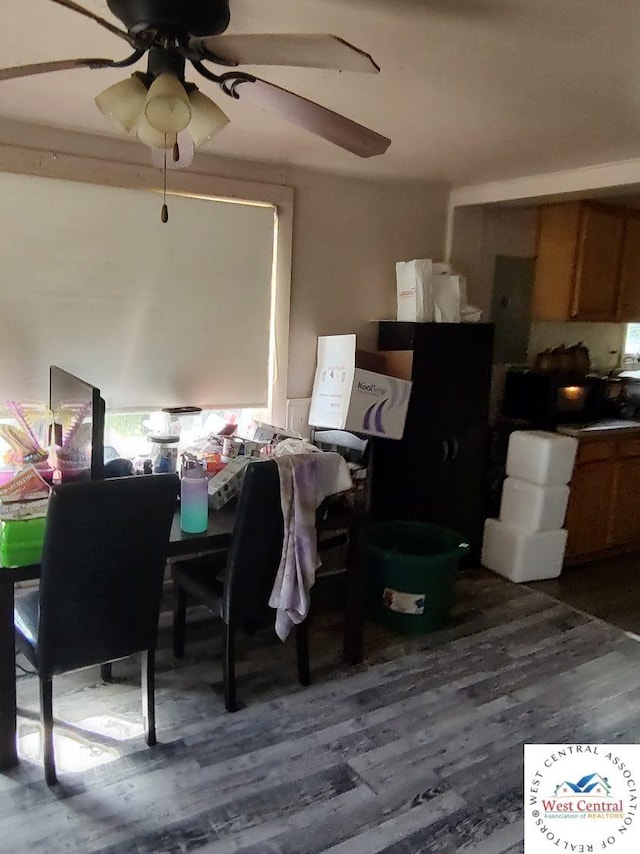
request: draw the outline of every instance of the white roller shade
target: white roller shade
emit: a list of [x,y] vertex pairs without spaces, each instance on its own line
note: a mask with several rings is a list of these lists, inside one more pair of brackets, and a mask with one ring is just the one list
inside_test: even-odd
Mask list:
[[161,196],[151,192],[0,173],[0,402],[9,399],[47,399],[49,364],[56,364],[98,386],[111,409],[149,409],[188,404],[214,407],[265,406],[268,392],[275,212],[273,206],[177,196],[169,196],[169,224],[160,223]]

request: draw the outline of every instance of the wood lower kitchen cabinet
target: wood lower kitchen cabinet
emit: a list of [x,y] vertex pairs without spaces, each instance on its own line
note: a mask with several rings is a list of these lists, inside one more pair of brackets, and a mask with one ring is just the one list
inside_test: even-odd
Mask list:
[[628,433],[616,439],[608,437],[594,437],[580,440],[571,488],[566,524],[568,530],[567,561],[577,563],[615,551],[640,549],[640,430],[635,434]]
[[610,545],[621,545],[640,541],[640,457],[633,459],[622,459],[615,462],[614,469],[613,512],[611,518],[609,534]]
[[567,556],[587,555],[607,547],[609,530],[609,513],[603,511],[603,507],[610,507],[613,499],[614,469],[611,461],[599,461],[576,466],[571,484],[571,491],[567,513],[566,526],[568,530]]

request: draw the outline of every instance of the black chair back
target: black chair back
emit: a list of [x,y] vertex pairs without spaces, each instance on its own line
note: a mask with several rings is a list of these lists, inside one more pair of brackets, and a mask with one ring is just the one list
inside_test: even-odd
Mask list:
[[170,530],[177,504],[179,480],[175,474],[125,477],[109,480],[72,483],[54,487],[50,498],[42,560],[38,646],[38,668],[41,676],[48,676],[100,662],[114,660],[155,646],[161,592]]
[[260,619],[266,611],[280,561],[283,544],[283,520],[280,497],[280,481],[277,465],[274,460],[252,462],[248,465],[239,499],[232,539],[228,557],[223,614],[225,621],[231,625],[238,626]]

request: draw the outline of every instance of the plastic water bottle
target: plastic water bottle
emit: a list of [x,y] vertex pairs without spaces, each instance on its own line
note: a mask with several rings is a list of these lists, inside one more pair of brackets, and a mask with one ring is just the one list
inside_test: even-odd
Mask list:
[[181,490],[180,526],[185,533],[198,533],[206,531],[208,526],[208,481],[205,473],[201,466],[194,460],[186,460],[182,471]]

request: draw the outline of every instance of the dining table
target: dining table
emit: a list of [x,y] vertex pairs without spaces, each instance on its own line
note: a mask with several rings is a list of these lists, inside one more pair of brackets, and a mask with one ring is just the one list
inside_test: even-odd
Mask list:
[[[18,765],[17,738],[17,712],[14,616],[15,586],[20,582],[37,581],[40,575],[40,563],[23,566],[0,566],[0,771],[9,769]],[[362,661],[364,652],[364,572],[360,539],[362,513],[347,510],[318,524],[318,552],[342,545],[346,546],[345,572],[346,576],[346,593],[343,644],[343,657],[348,664],[356,664]],[[179,512],[174,516],[167,551],[167,559],[202,555],[227,548],[230,544],[234,525],[235,509],[232,505],[218,510],[210,510],[207,529],[201,533],[191,534],[181,531]]]

